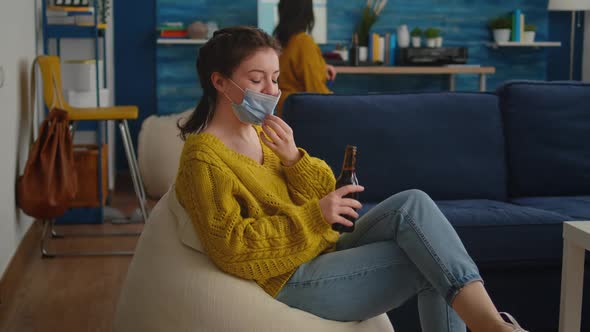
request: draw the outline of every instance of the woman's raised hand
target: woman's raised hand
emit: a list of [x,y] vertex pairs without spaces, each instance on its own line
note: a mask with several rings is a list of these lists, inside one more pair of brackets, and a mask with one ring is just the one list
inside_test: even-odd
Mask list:
[[324,219],[330,224],[338,223],[348,227],[352,226],[354,224],[341,215],[347,215],[355,219],[359,217],[358,213],[354,210],[362,208],[362,206],[360,202],[354,199],[343,197],[351,193],[360,192],[364,191],[364,187],[357,185],[346,185],[335,190],[324,197],[319,202],[319,203]]
[[292,129],[280,118],[274,115],[267,116],[262,124],[263,135],[260,136],[262,140],[280,159],[282,164],[289,167],[295,164],[302,157],[301,153],[297,148],[294,141]]
[[336,77],[337,73],[337,72],[334,66],[330,65],[326,65],[326,76],[328,81],[334,81]]

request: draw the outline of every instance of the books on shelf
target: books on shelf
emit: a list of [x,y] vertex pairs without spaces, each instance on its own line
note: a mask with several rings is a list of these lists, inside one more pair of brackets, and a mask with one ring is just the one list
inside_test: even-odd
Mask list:
[[164,31],[160,31],[159,37],[162,38],[184,38],[188,37],[188,33],[187,30],[162,30]]
[[87,6],[63,6],[57,5],[55,6],[48,6],[46,9],[47,12],[51,11],[58,12],[94,12],[94,7],[86,5]]
[[94,7],[82,7],[60,6],[47,6],[46,12],[47,24],[52,25],[70,25],[89,26],[93,26],[95,21],[94,12]]
[[372,33],[369,38],[368,53],[368,58],[369,62],[377,63],[381,63],[387,65],[393,65],[395,62],[395,60],[396,34],[386,33],[382,35],[376,33]]
[[521,42],[524,35],[525,17],[525,16],[521,9],[515,9],[512,15],[511,41],[517,42]]
[[188,32],[185,26],[182,22],[163,22],[158,28],[160,38],[185,38],[188,36]]

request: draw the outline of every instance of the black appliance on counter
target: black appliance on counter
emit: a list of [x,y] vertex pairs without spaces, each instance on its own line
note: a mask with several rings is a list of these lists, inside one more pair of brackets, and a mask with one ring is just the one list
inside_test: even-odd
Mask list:
[[419,48],[407,47],[409,48],[396,48],[396,61],[395,65],[406,66],[436,66],[456,64],[467,64],[468,50],[466,47],[452,47],[430,48],[423,47]]

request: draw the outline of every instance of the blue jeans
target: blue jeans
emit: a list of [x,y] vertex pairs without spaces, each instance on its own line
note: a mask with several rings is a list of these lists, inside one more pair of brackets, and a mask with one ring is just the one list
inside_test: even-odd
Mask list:
[[343,234],[338,241],[336,251],[321,255],[299,267],[277,296],[277,300],[291,306],[330,320],[344,321],[365,320],[395,308],[417,295],[420,320],[423,332],[459,331],[465,332],[465,325],[450,305],[457,293],[468,283],[481,279],[477,267],[466,251],[461,241],[451,225],[428,195],[418,190],[408,190],[392,196],[381,203],[357,220],[354,232]]

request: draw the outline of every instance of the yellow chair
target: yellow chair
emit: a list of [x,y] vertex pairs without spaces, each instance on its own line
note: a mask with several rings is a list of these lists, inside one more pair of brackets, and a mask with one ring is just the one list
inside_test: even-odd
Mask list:
[[[80,108],[69,105],[63,96],[60,60],[59,56],[48,56],[44,55],[37,57],[35,61],[39,66],[43,83],[43,96],[45,105],[49,108],[57,105],[68,112],[70,121],[74,122],[79,121],[105,121],[112,120],[117,122],[121,134],[122,140],[129,166],[134,188],[139,204],[139,206],[144,222],[148,219],[148,213],[146,205],[146,196],[139,168],[128,125],[127,120],[134,120],[138,118],[138,108],[135,106],[120,106],[102,107]],[[56,256],[56,254],[49,254],[42,244],[42,252],[44,256]],[[137,235],[137,233],[112,233],[109,235]],[[110,252],[107,254],[133,254],[128,252]]]

